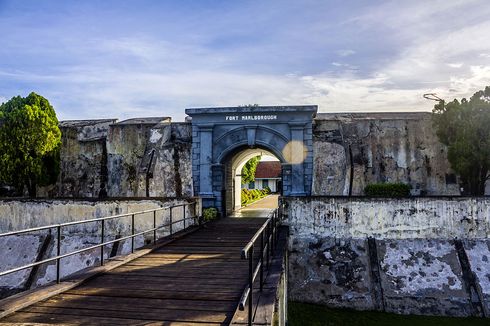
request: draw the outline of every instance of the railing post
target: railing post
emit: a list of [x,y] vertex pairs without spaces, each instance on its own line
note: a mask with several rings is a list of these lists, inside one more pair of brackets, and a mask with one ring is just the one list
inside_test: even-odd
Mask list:
[[248,321],[248,325],[251,326],[253,321],[253,273],[254,275],[253,268],[253,267],[254,245],[252,243],[252,245],[249,250],[248,255],[249,253],[249,287],[250,291],[249,294]]
[[[61,225],[58,225],[57,228],[57,256],[60,256],[61,254]],[[56,280],[59,285],[60,282],[60,258],[57,258],[56,261]]]
[[170,235],[174,234],[173,233],[173,217],[172,212],[173,206],[171,206],[170,209]]
[[184,204],[183,207],[183,216],[184,230],[186,227],[186,204]]
[[267,251],[266,250],[267,259],[266,257],[267,263],[267,269],[269,269],[270,265],[271,248],[270,239],[270,225],[268,222],[266,229],[266,233]]
[[260,255],[260,291],[264,290],[263,289],[263,266],[264,248],[264,232],[261,232],[261,239],[260,244],[261,242]]
[[[101,244],[105,243],[104,242],[105,225],[105,221],[103,218],[101,221]],[[104,248],[103,244],[100,248],[100,265],[103,266],[104,264]]]
[[274,246],[275,232],[275,228],[273,216],[271,220],[270,219],[271,227],[271,255],[273,254]]
[[132,236],[134,236],[131,239],[131,252],[134,253],[135,241],[135,236],[134,238],[135,230],[135,226],[134,219],[135,221],[135,216],[136,215],[132,214],[131,223]]
[[153,233],[153,243],[156,243],[156,230],[157,232],[156,227],[156,209],[153,213],[153,230],[154,228]]

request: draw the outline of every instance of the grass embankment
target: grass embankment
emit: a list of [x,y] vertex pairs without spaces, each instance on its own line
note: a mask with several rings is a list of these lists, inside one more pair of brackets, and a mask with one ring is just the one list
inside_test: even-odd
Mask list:
[[458,318],[408,315],[399,315],[395,314],[369,311],[363,312],[346,309],[332,309],[317,305],[292,302],[288,302],[288,317],[290,326],[388,326],[485,326],[490,326],[490,320],[482,318]]
[[241,205],[244,206],[248,205],[265,197],[269,195],[271,192],[269,188],[266,188],[261,190],[257,189],[247,190],[249,189],[242,189],[241,192]]

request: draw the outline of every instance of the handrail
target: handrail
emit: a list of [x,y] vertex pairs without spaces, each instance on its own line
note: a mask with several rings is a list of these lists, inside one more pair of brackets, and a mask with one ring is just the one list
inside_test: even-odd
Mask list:
[[[162,228],[169,226],[170,236],[173,232],[172,225],[183,222],[185,230],[185,221],[191,219],[196,220],[198,217],[195,212],[195,207],[193,216],[187,218],[185,206],[196,205],[196,201],[192,202],[173,205],[169,205],[154,209],[140,211],[103,217],[79,221],[56,224],[40,227],[8,232],[0,235],[0,237],[16,235],[43,230],[57,228],[57,255],[53,257],[4,271],[0,273],[0,277],[6,275],[43,264],[56,261],[56,275],[57,283],[60,283],[61,278],[60,267],[60,263],[61,259],[90,250],[101,248],[100,259],[101,266],[104,264],[104,247],[109,244],[129,239],[132,239],[131,248],[131,252],[134,252],[134,238],[153,231],[153,242],[157,242],[156,231]],[[92,222],[101,222],[101,243],[99,244],[73,251],[65,254],[61,254],[61,235],[62,227],[90,223]],[[131,235],[116,239],[104,242],[105,232],[105,221],[117,218],[127,217],[131,215]],[[147,213],[153,213],[153,228],[148,229],[135,234],[135,216]],[[169,222],[158,226],[156,224],[156,212],[160,211],[170,209]],[[183,212],[183,218],[175,221],[173,219],[172,209],[178,207],[184,207]]]
[[[278,213],[278,209],[275,209],[268,215],[267,219],[241,251],[241,259],[248,259],[249,264],[248,283],[243,292],[239,304],[239,310],[244,311],[248,300],[248,325],[252,326],[253,318],[253,285],[256,279],[260,274],[260,282],[259,280],[260,291],[262,291],[264,282],[264,254],[266,254],[266,268],[269,269],[271,257],[273,253],[273,249],[277,242],[277,229],[279,222]],[[260,256],[255,268],[253,268],[254,252],[255,242],[260,238]]]
[[176,207],[182,206],[182,204],[179,205],[165,206],[155,209],[145,210],[136,212],[121,214],[98,218],[89,219],[87,220],[77,221],[55,224],[39,227],[20,230],[16,231],[12,231],[0,234],[0,237],[32,232],[55,228],[60,227],[70,226],[80,224],[95,222],[103,220],[107,220],[129,216],[143,214],[151,212],[163,210]]

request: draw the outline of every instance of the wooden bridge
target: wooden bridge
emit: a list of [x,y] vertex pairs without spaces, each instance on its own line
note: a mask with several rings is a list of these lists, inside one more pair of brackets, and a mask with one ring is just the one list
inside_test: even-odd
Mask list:
[[[238,311],[238,303],[248,283],[249,263],[241,258],[241,250],[264,223],[265,218],[227,218],[206,225],[166,244],[157,244],[138,258],[130,257],[121,262],[113,262],[114,267],[110,267],[111,263],[101,267],[103,272],[97,272],[90,278],[76,283],[72,286],[57,288],[56,285],[23,297],[3,300],[0,309],[7,310],[15,304],[21,308],[1,319],[0,323],[31,325],[35,323],[47,324],[104,325],[225,325],[233,323],[247,323],[247,313]],[[36,295],[46,295],[46,291],[55,291],[59,293],[43,300],[36,299]],[[272,309],[270,292],[262,304],[269,305],[266,310]],[[270,317],[266,317],[254,324],[270,324]],[[256,295],[254,299],[255,306],[259,306],[260,296]],[[274,284],[278,282],[278,276],[271,275]],[[258,261],[257,251],[254,260]]]

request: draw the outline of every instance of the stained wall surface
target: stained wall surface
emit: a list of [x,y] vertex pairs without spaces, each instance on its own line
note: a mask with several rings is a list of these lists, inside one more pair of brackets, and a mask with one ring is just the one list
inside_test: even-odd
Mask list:
[[[111,197],[180,196],[191,196],[198,190],[200,174],[198,164],[204,155],[197,142],[192,146],[192,137],[199,137],[199,132],[192,132],[191,122],[174,123],[168,117],[134,119],[118,122],[114,119],[70,121],[60,122],[63,137],[60,178],[55,186],[40,189],[39,197],[98,197],[102,194]],[[313,121],[311,134],[307,135],[313,153],[304,167],[313,173],[305,176],[312,195],[363,195],[365,186],[371,183],[384,182],[402,182],[411,185],[413,195],[460,195],[460,190],[457,177],[453,172],[446,157],[447,149],[438,140],[433,130],[430,113],[375,113],[329,114],[319,113]],[[289,180],[289,164],[283,164],[284,180]],[[216,134],[222,134],[221,127],[216,127]],[[231,138],[225,138],[227,142],[234,142]]]
[[189,123],[172,123],[169,118],[152,118],[132,119],[120,122],[115,119],[64,121],[60,123],[62,134],[61,159],[60,173],[56,185],[38,188],[38,197],[59,198],[72,197],[76,198],[135,197],[193,197],[191,155],[191,127]]
[[313,195],[363,195],[365,186],[371,183],[388,182],[401,182],[411,185],[413,195],[459,195],[460,191],[457,180],[449,165],[446,147],[439,142],[432,127],[431,113],[374,113],[336,114],[318,114],[314,122],[313,133],[314,159]]
[[282,198],[290,229],[289,258],[289,293],[292,300],[365,310],[376,310],[406,314],[417,314],[459,316],[489,316],[490,304],[490,197],[474,198],[455,197],[392,199],[315,197],[311,198]]

